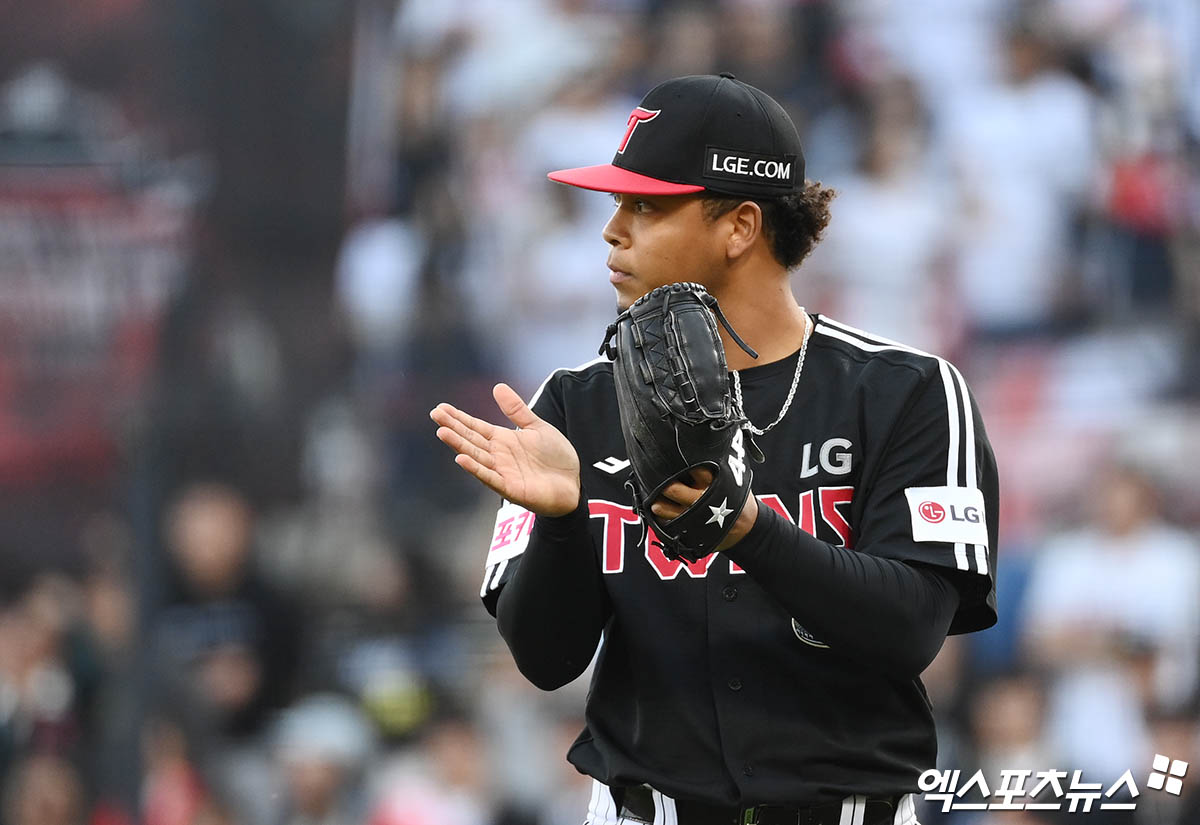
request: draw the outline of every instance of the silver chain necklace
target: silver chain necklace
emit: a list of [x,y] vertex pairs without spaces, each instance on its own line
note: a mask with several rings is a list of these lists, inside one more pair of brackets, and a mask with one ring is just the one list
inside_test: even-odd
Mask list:
[[742,417],[746,419],[748,429],[755,435],[763,435],[781,422],[787,413],[793,401],[805,360],[808,343],[813,327],[811,319],[807,313],[802,307],[806,323],[805,330],[792,382],[786,399],[776,419],[765,428],[761,429],[755,426],[747,417],[744,408],[739,372],[733,370],[734,390],[735,398],[738,409]]

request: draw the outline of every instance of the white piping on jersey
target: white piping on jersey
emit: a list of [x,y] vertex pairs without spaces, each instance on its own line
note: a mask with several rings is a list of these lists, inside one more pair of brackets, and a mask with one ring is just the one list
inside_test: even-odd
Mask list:
[[910,793],[903,796],[899,802],[893,820],[893,825],[920,825],[916,817],[915,806],[913,800],[913,794]]
[[498,587],[500,579],[508,563],[509,559],[506,558],[497,563],[491,568],[485,571],[484,581],[480,593],[480,597],[484,598],[489,591]]
[[838,825],[853,825],[853,796],[843,799],[841,811]]
[[[973,415],[968,401],[969,397],[967,387],[963,376],[955,368],[954,373],[964,406],[964,418],[965,426],[964,439],[968,447],[966,451],[966,473],[967,485],[972,488],[977,487],[976,478],[976,458]],[[985,546],[975,544],[974,551],[978,572],[985,575],[988,573],[987,555]]]
[[601,355],[588,361],[573,367],[561,367],[554,370],[547,376],[529,400],[528,405],[531,409],[536,404],[545,388],[553,377],[561,372],[580,372],[589,367],[609,360],[606,355]]
[[[949,456],[947,462],[947,487],[953,487],[958,485],[959,427],[959,416],[955,407],[955,397],[954,380],[946,361],[939,359],[939,368],[946,394],[949,436]],[[955,557],[958,569],[965,570],[969,569],[965,543],[957,542],[954,546]]]
[[674,799],[656,790],[652,790],[652,797],[655,807],[655,825],[679,825],[677,811]]
[[592,793],[584,825],[619,825],[619,813],[615,808],[612,796],[608,787],[597,780],[593,779]]
[[[947,460],[947,487],[959,487],[960,415],[962,423],[962,442],[965,454],[965,487],[977,489],[976,468],[976,451],[973,416],[965,381],[955,366],[943,358],[894,341],[871,334],[822,316],[814,332],[840,340],[868,352],[878,352],[891,349],[907,352],[937,360],[947,401],[949,440]],[[988,575],[987,550],[983,545],[973,545],[977,573]],[[966,544],[959,542],[954,547],[956,565],[959,570],[971,570]]]
[[866,803],[866,796],[862,795],[851,795],[843,799],[839,825],[863,825],[865,815]]
[[600,791],[601,785],[597,780],[593,779],[591,793],[585,818],[585,825],[594,825],[594,816],[596,811],[598,796]]

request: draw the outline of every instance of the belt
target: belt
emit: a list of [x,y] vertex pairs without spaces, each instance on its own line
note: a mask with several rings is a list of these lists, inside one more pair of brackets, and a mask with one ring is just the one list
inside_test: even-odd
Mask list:
[[[842,821],[873,825],[892,825],[899,797],[885,798],[862,798],[863,811],[855,810],[843,821],[844,802],[834,802],[804,808],[763,804],[746,808],[730,807],[680,799],[674,800],[679,825],[841,825]],[[621,816],[647,823],[655,822],[655,806],[651,787],[643,785],[622,788],[614,787],[610,788],[614,801],[620,808]]]

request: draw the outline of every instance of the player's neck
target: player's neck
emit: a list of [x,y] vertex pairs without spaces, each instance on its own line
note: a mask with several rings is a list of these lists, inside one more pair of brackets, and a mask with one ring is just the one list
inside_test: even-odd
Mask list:
[[726,353],[727,365],[732,371],[769,363],[785,358],[798,350],[802,344],[806,323],[804,311],[797,302],[791,290],[789,278],[783,277],[764,279],[752,289],[739,289],[723,296],[717,296],[723,311],[736,332],[760,356],[754,360],[732,340],[724,329],[720,330]]

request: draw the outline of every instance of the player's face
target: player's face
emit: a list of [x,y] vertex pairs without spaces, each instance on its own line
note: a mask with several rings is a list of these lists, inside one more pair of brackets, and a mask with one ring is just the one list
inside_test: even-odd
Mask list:
[[603,230],[603,236],[610,246],[607,264],[611,272],[610,280],[616,291],[618,308],[622,310],[630,306],[635,300],[658,286],[683,281],[698,282],[712,289],[720,272],[720,265],[724,262],[723,245],[714,235],[711,223],[704,216],[701,199],[696,195],[656,196],[614,194],[616,209]]

